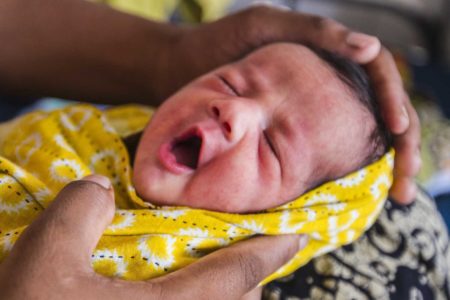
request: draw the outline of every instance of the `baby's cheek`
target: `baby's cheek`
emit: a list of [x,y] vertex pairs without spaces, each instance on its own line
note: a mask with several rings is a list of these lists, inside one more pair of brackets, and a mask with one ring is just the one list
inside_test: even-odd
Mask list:
[[132,178],[132,182],[134,186],[135,187],[139,187],[143,185],[143,181],[144,177],[142,173],[142,169],[140,168],[134,168],[133,171]]
[[228,170],[222,170],[222,172],[202,172],[202,174],[197,174],[188,185],[185,192],[185,197],[186,205],[206,209],[225,212],[236,213],[245,212],[248,208],[248,204],[251,200],[249,196],[254,194],[247,184],[249,180],[239,180],[239,176]]

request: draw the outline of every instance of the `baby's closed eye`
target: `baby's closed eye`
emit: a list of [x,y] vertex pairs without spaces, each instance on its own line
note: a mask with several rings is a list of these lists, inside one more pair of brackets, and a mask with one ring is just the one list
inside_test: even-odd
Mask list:
[[220,75],[216,76],[219,78],[223,86],[224,86],[228,93],[234,96],[238,96],[239,97],[240,95],[236,88],[235,88],[233,84],[230,83],[224,76]]

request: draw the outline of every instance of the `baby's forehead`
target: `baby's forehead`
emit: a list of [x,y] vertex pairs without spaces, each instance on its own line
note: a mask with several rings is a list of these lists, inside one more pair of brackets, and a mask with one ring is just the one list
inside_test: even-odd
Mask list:
[[245,63],[256,63],[264,66],[269,65],[286,65],[297,66],[297,64],[302,64],[306,66],[313,65],[320,65],[325,67],[326,63],[311,49],[303,45],[290,43],[277,43],[265,46],[249,54],[243,61]]
[[288,98],[292,97],[297,98],[305,97],[314,98],[319,97],[324,93],[330,93],[338,97],[344,96],[347,97],[352,94],[349,90],[347,85],[342,81],[334,67],[324,60],[314,51],[307,47],[301,45],[290,43],[278,43],[263,47],[255,51],[239,62],[235,66],[243,72],[241,74],[249,81],[260,83],[254,85],[265,91],[270,90],[280,96]]
[[329,86],[337,83],[341,88],[345,85],[340,86],[342,82],[337,75],[334,68],[327,62],[320,57],[316,52],[309,48],[302,45],[290,43],[276,43],[261,48],[253,52],[237,63],[237,67],[241,68],[247,71],[246,77],[251,77],[255,76],[268,81],[272,80],[272,83],[282,84],[283,86],[291,84],[300,85],[311,84],[321,84],[325,83]]

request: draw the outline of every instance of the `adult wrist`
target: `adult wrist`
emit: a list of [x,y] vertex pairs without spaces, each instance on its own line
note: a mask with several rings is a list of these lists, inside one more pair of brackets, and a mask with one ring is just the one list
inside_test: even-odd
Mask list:
[[139,55],[140,57],[135,63],[134,69],[138,71],[136,75],[140,84],[142,97],[139,102],[155,106],[160,104],[173,92],[179,87],[177,83],[177,73],[181,71],[180,69],[184,49],[181,48],[180,41],[184,35],[186,30],[185,28],[171,24],[151,22],[145,32],[143,37],[139,37],[142,41],[142,50]]

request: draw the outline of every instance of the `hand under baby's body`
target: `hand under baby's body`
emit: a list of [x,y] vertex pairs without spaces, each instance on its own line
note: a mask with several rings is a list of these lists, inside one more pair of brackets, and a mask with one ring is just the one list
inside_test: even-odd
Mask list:
[[216,252],[187,267],[163,277],[148,281],[136,282],[104,277],[95,273],[91,266],[90,257],[103,231],[110,223],[114,214],[114,193],[108,178],[98,175],[90,175],[81,180],[70,183],[59,193],[54,202],[23,232],[10,253],[0,266],[0,283],[1,297],[7,299],[179,299],[238,299],[246,295],[250,297],[258,296],[258,290],[249,294],[259,282],[289,260],[294,254],[306,245],[304,237],[293,235],[262,237],[252,239]]

